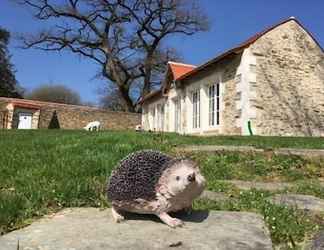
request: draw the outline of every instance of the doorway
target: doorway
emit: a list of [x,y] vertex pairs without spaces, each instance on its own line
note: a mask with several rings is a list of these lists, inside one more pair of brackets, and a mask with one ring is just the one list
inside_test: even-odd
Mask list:
[[32,114],[30,113],[19,113],[19,116],[18,129],[31,129],[32,127]]

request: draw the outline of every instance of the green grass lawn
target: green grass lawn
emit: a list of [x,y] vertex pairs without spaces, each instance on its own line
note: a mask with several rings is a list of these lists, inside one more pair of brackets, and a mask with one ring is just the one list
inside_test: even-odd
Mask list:
[[324,161],[321,159],[310,159],[312,158],[305,159],[298,156],[289,156],[273,155],[269,156],[258,153],[235,153],[231,152],[223,153],[206,153],[201,152],[197,153],[189,153],[188,156],[194,159],[203,166],[205,171],[210,175],[212,175],[214,180],[231,180],[258,181],[262,181],[266,182],[277,181],[286,182],[306,180],[320,179],[324,180]]
[[[105,193],[107,179],[116,163],[128,154],[141,149],[155,149],[174,154],[172,150],[175,146],[191,144],[245,145],[267,148],[289,147],[304,148],[324,148],[323,139],[319,138],[252,137],[198,137],[182,136],[174,134],[161,134],[109,131],[90,133],[86,131],[45,130],[31,131],[10,131],[0,130],[0,234],[7,232],[28,224],[34,219],[65,207],[85,206],[104,207],[108,206]],[[198,161],[202,166],[202,170],[208,181],[208,189],[217,190],[224,188],[223,192],[230,192],[231,189],[222,187],[217,180],[226,179],[258,180],[285,180],[292,181],[310,179],[321,177],[323,163],[307,161],[297,157],[274,157],[270,159],[265,156],[230,153],[213,155],[205,154],[194,154],[190,156]],[[288,210],[274,205],[270,205],[262,198],[258,192],[244,193],[238,196],[241,201],[237,204],[218,204],[207,202],[196,203],[196,208],[221,209],[240,211],[256,211],[263,214],[268,224],[274,241],[280,243],[284,242],[291,238],[296,241],[302,240],[315,226],[294,210]],[[283,220],[275,225],[268,222],[267,217],[275,214]],[[315,194],[323,191],[316,186],[312,189]],[[292,229],[287,231],[287,227]]]

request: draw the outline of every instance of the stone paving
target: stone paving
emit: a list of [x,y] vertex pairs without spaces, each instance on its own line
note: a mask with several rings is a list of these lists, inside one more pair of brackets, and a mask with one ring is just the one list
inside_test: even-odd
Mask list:
[[194,212],[189,216],[180,217],[185,221],[185,225],[181,228],[172,229],[167,226],[154,217],[148,216],[133,216],[121,223],[114,223],[109,210],[100,211],[99,209],[91,208],[74,208],[72,209],[66,209],[49,218],[44,218],[25,228],[12,232],[0,237],[0,246],[1,250],[11,250],[16,249],[19,240],[19,250],[30,250],[34,249],[41,250],[74,250],[79,249],[83,250],[126,249],[203,249],[207,250],[222,249],[230,249],[245,250],[250,249],[261,250],[263,249],[268,250],[272,249],[272,244],[269,233],[261,216],[254,213],[240,212],[205,211]]
[[257,153],[262,153],[278,155],[290,155],[299,156],[307,158],[317,158],[324,159],[324,149],[305,149],[289,148],[267,149],[258,148],[251,146],[240,146],[208,145],[185,145],[175,149],[179,152],[234,152]]
[[249,190],[253,188],[256,189],[270,191],[281,191],[294,186],[294,183],[284,182],[259,182],[249,181],[231,180],[225,180],[221,182],[232,184],[239,189],[244,190]]
[[318,198],[314,196],[309,195],[293,194],[278,194],[273,197],[272,197],[271,201],[276,204],[283,205],[284,205],[307,211],[314,212],[324,212],[324,200]]

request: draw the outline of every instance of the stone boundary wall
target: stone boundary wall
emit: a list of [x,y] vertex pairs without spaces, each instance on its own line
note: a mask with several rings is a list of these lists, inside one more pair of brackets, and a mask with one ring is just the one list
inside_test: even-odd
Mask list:
[[100,121],[102,129],[114,129],[118,130],[129,129],[135,129],[135,125],[141,124],[141,114],[133,113],[121,112],[109,111],[102,109],[90,107],[82,106],[57,104],[42,104],[40,111],[39,123],[38,128],[49,128],[50,123],[56,118],[60,129],[81,129],[86,126],[89,122],[94,121]]
[[5,119],[6,113],[7,112],[6,107],[7,103],[3,101],[0,100],[0,129],[3,129],[5,124],[3,123],[5,123]]

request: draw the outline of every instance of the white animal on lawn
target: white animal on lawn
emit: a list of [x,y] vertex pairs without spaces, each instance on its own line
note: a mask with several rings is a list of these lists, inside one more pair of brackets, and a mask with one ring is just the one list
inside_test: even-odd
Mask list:
[[100,130],[100,122],[98,121],[93,121],[89,123],[84,127],[85,130],[92,131],[96,131]]
[[142,131],[142,126],[141,125],[136,125],[135,130],[135,131],[139,132]]

